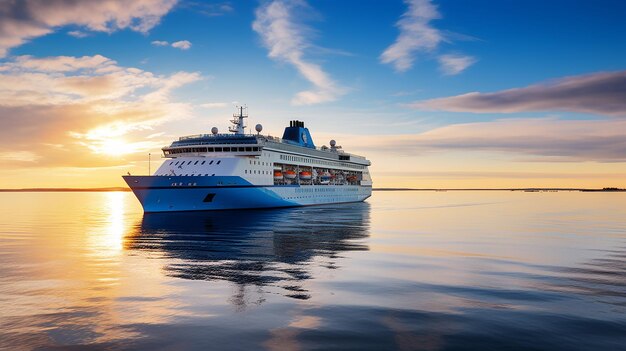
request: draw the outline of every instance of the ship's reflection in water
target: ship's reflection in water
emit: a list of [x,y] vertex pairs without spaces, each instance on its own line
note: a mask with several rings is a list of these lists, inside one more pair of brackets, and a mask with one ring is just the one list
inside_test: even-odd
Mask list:
[[[145,214],[134,232],[125,238],[125,249],[157,253],[171,259],[165,268],[166,274],[175,277],[194,280],[223,280],[235,283],[239,288],[232,301],[235,305],[242,306],[246,303],[243,295],[246,287],[278,286],[284,295],[293,298],[305,300],[311,298],[311,292],[306,289],[304,282],[311,277],[311,263],[333,270],[340,266],[342,251],[369,250],[365,240],[369,235],[369,220],[370,206],[367,202],[327,206],[249,211],[151,213]],[[256,302],[263,301],[261,296]]]

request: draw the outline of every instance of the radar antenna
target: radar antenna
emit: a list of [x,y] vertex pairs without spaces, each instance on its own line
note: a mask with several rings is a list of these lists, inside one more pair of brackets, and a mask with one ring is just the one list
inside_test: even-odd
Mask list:
[[234,126],[229,127],[229,131],[234,133],[243,135],[245,133],[244,129],[247,127],[244,124],[244,118],[248,118],[247,108],[248,110],[247,106],[243,105],[245,106],[237,106],[237,113],[233,114],[233,118],[230,122],[234,124]]

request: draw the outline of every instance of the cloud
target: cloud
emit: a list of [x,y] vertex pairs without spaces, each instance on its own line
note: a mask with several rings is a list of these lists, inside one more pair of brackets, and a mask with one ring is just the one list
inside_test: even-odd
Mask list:
[[234,9],[230,2],[214,3],[204,3],[189,1],[185,1],[182,6],[183,6],[203,15],[210,17],[222,16],[233,12]]
[[[443,179],[447,178],[460,179],[474,178],[497,179],[507,178],[528,179],[580,179],[581,173],[552,172],[530,171],[526,172],[500,171],[457,171],[453,170],[441,171],[427,171],[421,170],[419,171],[378,171],[377,175],[418,178],[430,178]],[[585,179],[622,179],[626,178],[626,173],[607,173],[595,172],[593,173],[585,172],[582,175]]]
[[512,89],[490,93],[484,93],[474,92],[455,96],[415,102],[409,106],[419,109],[438,110],[457,112],[486,113],[507,113],[541,111],[565,111],[613,116],[626,116],[626,71],[617,71],[615,72],[603,72],[569,77],[521,88]]
[[85,37],[89,36],[89,34],[79,30],[75,30],[73,31],[69,31],[67,34],[76,38],[85,38]]
[[550,118],[542,119],[505,119],[493,121],[451,125],[438,128],[415,135],[385,135],[351,138],[355,147],[362,150],[410,155],[417,155],[435,152],[504,152],[527,157],[517,159],[523,161],[579,162],[587,161],[606,162],[626,162],[626,120],[565,120]]
[[177,48],[183,50],[187,50],[191,48],[192,44],[190,41],[186,40],[182,40],[182,41],[173,42],[171,45],[172,47]]
[[34,162],[41,158],[40,156],[30,151],[13,151],[9,152],[0,152],[0,160],[15,162],[15,161],[20,162]]
[[439,62],[441,71],[446,75],[455,75],[460,73],[475,63],[476,59],[470,56],[447,54],[438,57]]
[[187,50],[191,48],[192,44],[190,41],[186,40],[177,41],[170,44],[168,41],[167,41],[156,40],[151,42],[151,45],[164,47],[165,46],[169,46],[183,50]]
[[0,114],[4,125],[0,132],[0,155],[4,158],[11,154],[20,155],[20,160],[27,160],[29,166],[45,166],[100,167],[118,165],[124,160],[133,160],[138,152],[159,148],[165,142],[160,139],[147,139],[148,135],[154,135],[153,128],[174,118],[183,118],[191,114],[191,106],[170,100],[171,91],[202,78],[198,73],[178,72],[167,76],[155,74],[135,68],[119,66],[115,61],[100,55],[77,57],[68,56],[36,58],[29,56],[20,56],[0,65]]
[[381,54],[380,59],[382,63],[393,65],[396,71],[403,72],[411,68],[414,62],[416,53],[423,51],[430,52],[435,50],[444,39],[443,35],[439,30],[432,26],[430,22],[435,19],[441,18],[436,6],[429,0],[404,0],[408,7],[406,11],[396,25],[400,29],[400,33],[396,41]]
[[87,30],[111,33],[117,30],[128,28],[137,32],[145,33],[158,24],[161,18],[173,8],[178,0],[137,0],[133,1],[115,0],[86,1],[64,0],[48,0],[46,1],[11,1],[0,4],[0,57],[6,56],[8,49],[18,46],[31,39],[51,33],[57,28],[68,25],[77,25]]
[[212,108],[223,108],[229,106],[229,104],[224,102],[213,102],[211,103],[205,103],[197,105],[199,106],[199,107],[211,109]]
[[256,18],[253,24],[253,28],[260,36],[264,44],[269,50],[268,56],[273,59],[293,65],[303,77],[313,84],[314,89],[300,92],[291,100],[294,105],[307,105],[333,101],[342,95],[346,93],[346,89],[341,87],[318,65],[304,59],[305,49],[310,48],[309,37],[311,29],[302,24],[302,17],[295,12],[311,11],[305,1],[292,1],[274,0],[259,7],[256,11]]

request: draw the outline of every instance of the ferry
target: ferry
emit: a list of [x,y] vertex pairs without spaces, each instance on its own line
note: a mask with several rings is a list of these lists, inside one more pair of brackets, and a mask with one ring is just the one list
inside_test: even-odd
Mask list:
[[285,129],[282,138],[262,134],[262,124],[255,125],[256,134],[245,133],[245,120],[248,116],[247,109],[241,105],[233,116],[229,133],[219,133],[218,128],[213,127],[210,134],[201,134],[181,137],[162,149],[164,161],[153,174],[145,176],[131,175],[122,176],[141,204],[145,212],[193,211],[274,208],[343,203],[364,201],[371,196],[372,180],[368,168],[372,163],[364,157],[346,152],[331,139],[328,146],[316,147],[309,131],[302,121],[292,120]]

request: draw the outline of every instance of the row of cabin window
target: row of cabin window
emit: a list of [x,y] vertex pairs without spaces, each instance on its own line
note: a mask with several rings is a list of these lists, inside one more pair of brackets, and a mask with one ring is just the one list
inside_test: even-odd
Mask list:
[[[270,174],[270,171],[263,171],[259,170],[257,173],[257,170],[251,170],[250,169],[249,174],[266,174],[266,175]],[[248,174],[248,170],[245,170],[245,174]]]
[[360,169],[364,169],[364,166],[344,163],[340,163],[328,161],[319,160],[315,159],[311,159],[300,157],[286,155],[282,155],[280,156],[281,160],[294,161],[305,162],[324,165],[331,166],[336,166],[340,165],[346,167],[350,167]]
[[164,154],[166,155],[170,154],[185,153],[195,152],[199,153],[206,152],[246,152],[259,151],[259,147],[203,147],[201,148],[198,147],[194,148],[186,148],[180,149],[164,150]]
[[253,160],[249,160],[249,163],[252,165],[258,165],[267,166],[265,165],[269,166],[271,164],[268,162],[264,162]]
[[[179,165],[179,162],[181,166],[185,164],[185,161],[170,161],[169,164],[170,165],[175,165],[173,166]],[[199,165],[197,164],[201,161],[198,160],[197,161],[189,161],[188,160],[187,165],[189,165],[193,162],[194,162],[194,165]],[[204,165],[206,162],[206,160],[203,160],[200,164],[200,165]],[[216,165],[218,165],[221,163],[221,159],[216,162]],[[208,165],[212,165],[214,161],[215,160],[211,160]],[[174,164],[172,163],[175,162]]]

